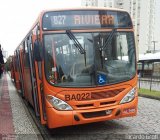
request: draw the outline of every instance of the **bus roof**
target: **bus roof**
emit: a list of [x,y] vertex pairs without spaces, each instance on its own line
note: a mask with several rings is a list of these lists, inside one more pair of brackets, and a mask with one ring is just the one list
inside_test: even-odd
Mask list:
[[42,14],[46,12],[55,11],[63,11],[66,10],[64,11],[75,10],[106,10],[119,11],[128,12],[125,10],[116,8],[102,7],[79,7],[75,8],[64,8],[52,9],[44,10],[40,13]]

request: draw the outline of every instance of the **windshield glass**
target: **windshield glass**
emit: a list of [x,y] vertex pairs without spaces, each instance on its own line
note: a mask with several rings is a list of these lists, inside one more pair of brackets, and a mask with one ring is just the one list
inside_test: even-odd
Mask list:
[[50,34],[44,35],[45,60],[45,72],[47,81],[52,84],[56,86],[69,87],[88,87],[100,85],[107,85],[129,80],[134,76],[136,72],[135,65],[135,53],[134,40],[134,36],[133,32],[121,32],[113,31],[111,32],[104,32],[82,33],[72,33],[84,51],[84,53],[81,53],[81,50],[76,46],[75,41],[71,39],[67,33],[58,34]]

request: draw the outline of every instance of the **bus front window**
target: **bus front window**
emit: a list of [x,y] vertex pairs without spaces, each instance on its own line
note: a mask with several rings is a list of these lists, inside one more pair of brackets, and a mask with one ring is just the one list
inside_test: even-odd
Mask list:
[[[69,87],[85,87],[90,86],[104,85],[116,83],[123,81],[130,80],[135,74],[135,54],[134,41],[134,37],[132,32],[116,32],[111,36],[111,32],[96,32],[92,33],[74,33],[74,36],[82,48],[76,46],[75,42],[65,33],[61,34],[50,34],[44,35],[45,59],[45,68],[46,78],[48,82],[56,86]],[[98,82],[101,77],[97,77],[100,76],[104,77],[104,83],[102,84]],[[106,42],[110,36],[110,40],[107,44]],[[82,53],[81,50],[84,50],[85,53]]]

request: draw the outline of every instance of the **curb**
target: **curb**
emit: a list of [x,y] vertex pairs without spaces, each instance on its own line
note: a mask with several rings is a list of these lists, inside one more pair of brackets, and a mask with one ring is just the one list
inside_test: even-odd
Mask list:
[[150,96],[151,95],[146,95],[139,93],[138,92],[138,96],[148,98],[158,100],[160,101],[160,97]]

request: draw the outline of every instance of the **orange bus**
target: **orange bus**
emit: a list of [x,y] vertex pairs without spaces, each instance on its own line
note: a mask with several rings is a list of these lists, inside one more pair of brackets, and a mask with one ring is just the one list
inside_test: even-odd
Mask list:
[[54,128],[73,125],[116,119],[124,117],[135,116],[137,112],[138,95],[137,90],[136,55],[136,51],[133,26],[130,16],[126,11],[118,9],[94,8],[79,8],[75,9],[67,9],[44,11],[40,14],[34,25],[22,41],[15,51],[14,60],[15,77],[16,87],[20,88],[21,94],[30,104],[33,108],[37,117],[41,120],[41,124],[45,124],[50,128]]

